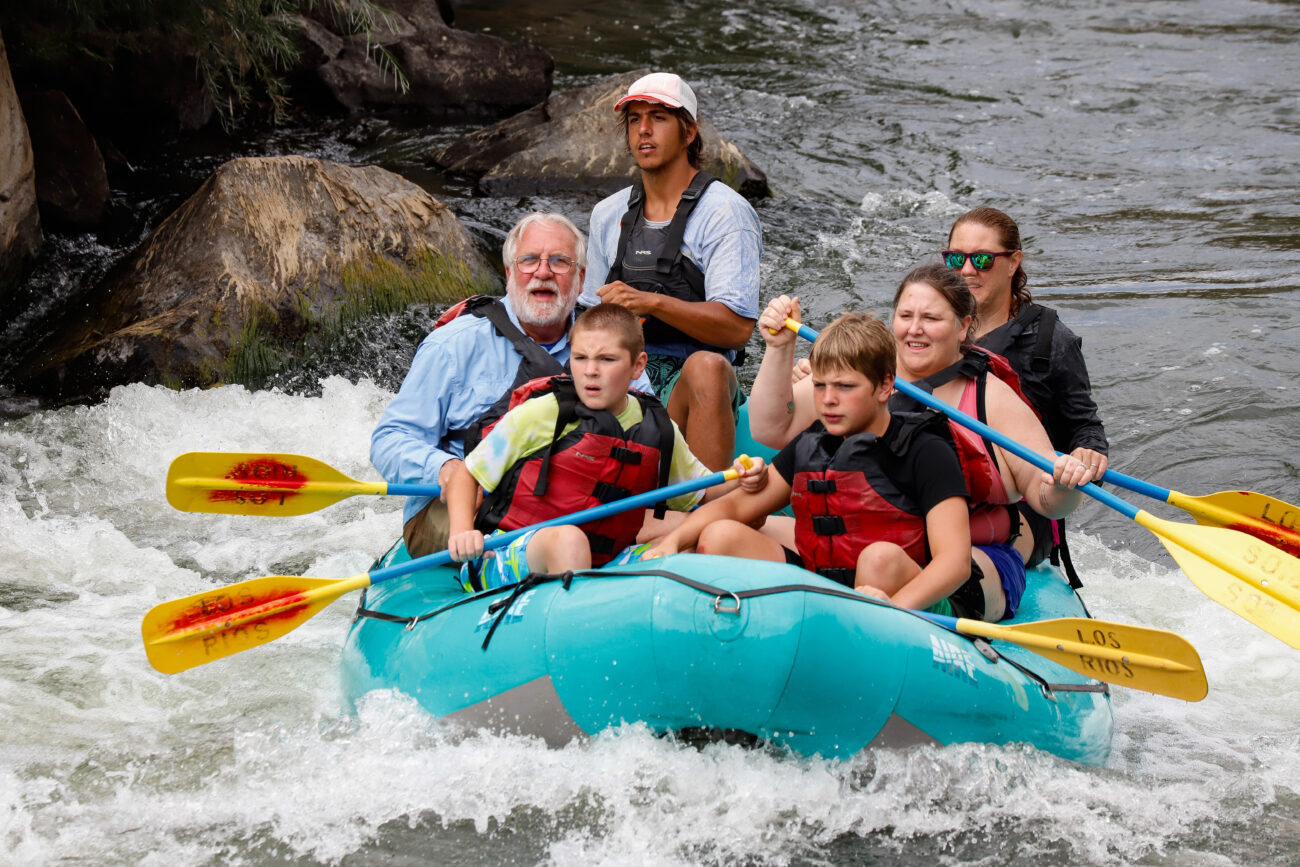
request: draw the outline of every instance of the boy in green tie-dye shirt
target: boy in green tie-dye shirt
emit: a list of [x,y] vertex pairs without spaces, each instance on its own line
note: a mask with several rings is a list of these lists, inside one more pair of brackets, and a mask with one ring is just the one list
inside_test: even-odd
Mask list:
[[[553,390],[524,401],[504,415],[452,475],[445,492],[451,525],[448,546],[454,560],[468,563],[464,573],[468,590],[511,584],[531,572],[556,572],[591,568],[593,556],[591,540],[611,538],[615,546],[601,562],[634,542],[644,514],[638,509],[627,519],[606,521],[597,527],[564,525],[534,530],[484,559],[482,528],[491,529],[488,514],[501,518],[498,530],[509,530],[597,504],[601,498],[578,503],[572,495],[587,461],[594,464],[595,477],[610,451],[639,449],[642,455],[668,460],[667,485],[704,477],[711,473],[690,451],[676,426],[652,397],[629,392],[630,383],[644,368],[646,357],[640,323],[630,311],[617,305],[599,305],[581,314],[570,332],[572,383],[552,380]],[[628,441],[611,449],[588,449],[589,455],[570,442],[582,421],[576,418],[557,432],[561,388],[572,389],[585,409],[586,429],[611,430],[610,415]],[[550,499],[532,497],[534,477],[520,465],[530,461],[543,466],[548,447],[563,440],[570,448],[549,453],[558,466],[548,477],[548,484],[556,488]],[[668,508],[683,512],[736,486],[735,481],[668,500]],[[617,499],[655,489],[661,467],[632,467],[641,490],[620,490]],[[661,425],[660,440],[671,427],[671,456],[637,440]],[[747,468],[737,465],[742,474],[739,483],[748,488],[767,480],[762,460]],[[487,508],[477,509],[479,489],[487,494]],[[637,556],[624,550],[622,561]],[[604,436],[605,445],[619,437]]]

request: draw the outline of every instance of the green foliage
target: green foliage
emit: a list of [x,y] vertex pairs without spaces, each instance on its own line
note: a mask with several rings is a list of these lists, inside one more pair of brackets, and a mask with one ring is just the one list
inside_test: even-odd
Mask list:
[[238,340],[228,359],[226,370],[222,372],[204,372],[203,377],[210,384],[224,383],[259,384],[286,364],[293,356],[275,340],[274,334],[277,318],[275,312],[265,305],[259,304],[248,311]]
[[407,263],[398,263],[386,257],[377,255],[369,262],[351,262],[340,273],[345,299],[339,310],[339,320],[344,323],[370,315],[392,313],[419,303],[437,305],[459,300],[487,288],[476,284],[464,262],[439,255],[428,249],[422,249]]
[[194,56],[198,78],[227,129],[249,113],[265,113],[274,121],[284,120],[290,101],[285,75],[299,60],[297,15],[329,19],[339,33],[365,36],[368,58],[393,80],[395,90],[405,93],[410,85],[393,55],[373,38],[373,31],[393,29],[390,12],[370,0],[0,0],[0,24],[13,67],[22,68],[30,62],[49,64],[85,62],[88,58],[110,66],[116,49],[132,50],[143,33],[163,33]]

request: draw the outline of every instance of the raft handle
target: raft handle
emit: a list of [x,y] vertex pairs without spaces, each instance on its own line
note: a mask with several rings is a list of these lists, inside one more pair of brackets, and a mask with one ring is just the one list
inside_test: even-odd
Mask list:
[[740,614],[741,603],[739,597],[733,592],[728,591],[727,594],[734,602],[734,606],[723,607],[724,596],[719,595],[715,597],[713,609],[715,613],[732,614]]

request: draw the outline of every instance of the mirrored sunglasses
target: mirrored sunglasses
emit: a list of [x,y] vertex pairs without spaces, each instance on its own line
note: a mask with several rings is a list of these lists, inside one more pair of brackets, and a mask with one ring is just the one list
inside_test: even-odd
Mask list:
[[968,254],[960,251],[946,250],[940,252],[947,268],[954,270],[962,269],[968,257],[976,271],[987,271],[992,267],[996,258],[1000,256],[1009,256],[1016,251],[995,252],[991,251],[977,251]]

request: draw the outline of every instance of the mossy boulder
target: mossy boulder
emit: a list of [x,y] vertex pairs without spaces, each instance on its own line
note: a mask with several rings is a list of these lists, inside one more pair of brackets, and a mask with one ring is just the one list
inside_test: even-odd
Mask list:
[[95,398],[113,385],[136,382],[184,387],[256,381],[348,322],[415,303],[444,304],[476,292],[501,290],[497,272],[449,208],[412,183],[379,167],[353,167],[297,156],[235,159],[223,165],[107,279],[84,314],[69,322],[14,377],[24,391],[65,400]]

